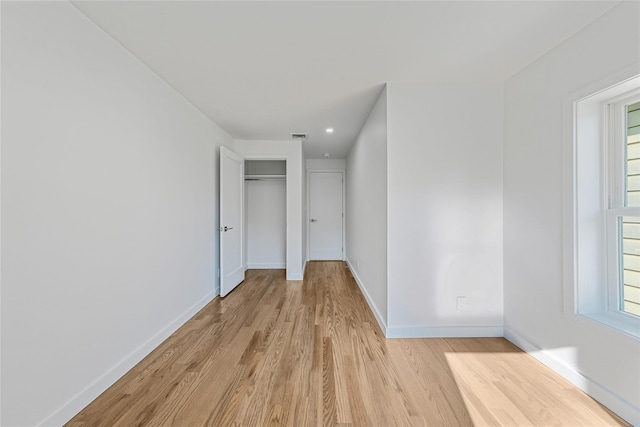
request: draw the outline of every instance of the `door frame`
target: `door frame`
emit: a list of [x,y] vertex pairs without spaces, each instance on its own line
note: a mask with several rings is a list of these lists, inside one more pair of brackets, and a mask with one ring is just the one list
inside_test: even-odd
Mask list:
[[305,168],[302,144],[299,140],[292,140],[276,141],[270,140],[250,141],[236,140],[235,151],[247,159],[282,159],[286,160],[287,215],[286,280],[297,281],[303,281],[305,262],[304,245],[304,205],[305,199],[304,190]]
[[306,176],[306,224],[306,261],[310,261],[310,202],[311,195],[310,188],[310,178],[312,173],[340,173],[342,177],[342,209],[343,213],[342,224],[342,261],[346,261],[346,252],[347,248],[346,243],[346,221],[347,217],[346,194],[346,169],[308,169]]

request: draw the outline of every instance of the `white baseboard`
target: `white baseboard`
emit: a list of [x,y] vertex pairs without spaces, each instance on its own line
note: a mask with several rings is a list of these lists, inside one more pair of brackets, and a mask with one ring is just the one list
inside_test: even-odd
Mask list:
[[358,285],[386,338],[418,338],[463,337],[502,337],[504,332],[502,325],[491,326],[455,326],[433,327],[394,327],[388,326],[383,320],[377,307],[368,293],[362,281],[348,258],[346,262],[355,280]]
[[216,292],[211,292],[162,329],[109,370],[49,416],[37,425],[42,426],[63,425],[67,422],[132,368],[157,347],[180,327],[217,296]]
[[247,264],[246,270],[247,269],[285,269],[286,267],[286,263],[250,263],[252,264]]
[[504,332],[504,337],[518,347],[526,352],[546,366],[551,369],[618,415],[630,423],[635,426],[640,426],[640,408],[622,398],[615,393],[586,376],[562,360],[547,352],[512,330],[505,328]]
[[371,310],[379,325],[385,337],[387,336],[387,327],[376,305],[373,301],[356,272],[348,258],[347,257],[346,262],[355,280]]
[[495,325],[497,326],[444,326],[432,327],[428,326],[422,327],[391,327],[387,328],[386,338],[440,338],[487,337],[503,337],[503,326]]

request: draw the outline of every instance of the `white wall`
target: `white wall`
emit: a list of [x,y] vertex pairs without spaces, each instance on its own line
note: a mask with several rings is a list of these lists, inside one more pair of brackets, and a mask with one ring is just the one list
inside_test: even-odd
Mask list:
[[61,425],[116,380],[215,295],[217,203],[217,147],[221,144],[232,146],[232,139],[67,2],[23,3],[2,3],[2,332],[2,425]]
[[563,119],[563,99],[572,93],[634,65],[640,69],[640,3],[624,2],[508,80],[505,85],[504,212],[505,333],[508,338],[534,354],[630,421],[640,425],[638,403],[640,399],[640,343],[595,322],[577,318],[563,311],[563,224],[562,220],[563,196]]
[[346,170],[347,164],[346,159],[306,159],[306,167],[307,171],[314,170]]
[[303,184],[305,178],[303,172],[304,159],[302,152],[302,146],[300,141],[243,141],[235,141],[235,151],[246,159],[278,159],[287,161],[286,169],[287,173],[286,189],[287,211],[287,233],[286,256],[287,270],[286,274],[287,280],[303,280],[305,252],[303,246],[304,242],[303,238],[304,228],[303,220],[304,208],[303,197],[304,193]]
[[286,175],[286,161],[282,160],[247,160],[244,165],[245,167],[245,175]]
[[[389,83],[387,87],[388,105],[388,198],[387,202],[388,303],[388,323],[387,336],[501,336],[503,320],[502,251],[502,85],[497,83],[439,84]],[[457,296],[465,296],[461,306],[457,306]]]
[[245,181],[246,207],[245,211],[247,216],[246,226],[247,246],[247,268],[251,269],[262,268],[286,268],[286,180],[259,180],[257,181]]
[[347,235],[346,257],[351,270],[383,330],[386,330],[387,320],[387,93],[384,87],[375,105],[349,153],[347,161],[346,191]]

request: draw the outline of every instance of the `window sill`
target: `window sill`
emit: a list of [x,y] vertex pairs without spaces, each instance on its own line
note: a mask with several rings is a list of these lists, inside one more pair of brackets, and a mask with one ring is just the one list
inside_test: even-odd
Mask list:
[[619,332],[636,339],[640,340],[640,318],[620,312],[606,311],[608,312],[586,313],[578,313],[578,316],[586,318],[614,329]]

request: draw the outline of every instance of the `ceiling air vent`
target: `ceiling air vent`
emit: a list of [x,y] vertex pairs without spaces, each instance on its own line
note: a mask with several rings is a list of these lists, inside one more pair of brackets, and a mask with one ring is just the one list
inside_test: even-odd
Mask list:
[[307,134],[305,133],[291,133],[291,138],[294,139],[305,139],[307,136]]

